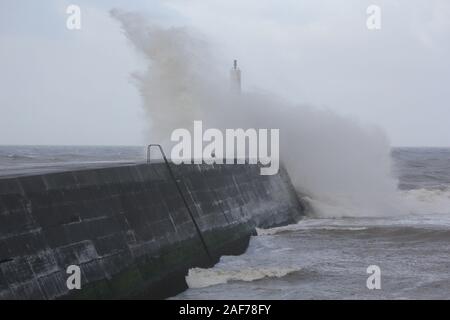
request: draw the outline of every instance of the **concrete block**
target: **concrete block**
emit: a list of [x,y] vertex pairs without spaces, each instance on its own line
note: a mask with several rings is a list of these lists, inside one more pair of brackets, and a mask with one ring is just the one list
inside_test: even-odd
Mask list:
[[48,274],[56,272],[60,269],[54,255],[55,255],[54,250],[45,250],[37,253],[29,257],[28,262],[35,276],[39,276]]
[[43,300],[47,298],[41,288],[37,279],[32,280],[24,283],[17,283],[10,286],[10,289],[12,297],[11,298],[19,300]]
[[47,189],[43,179],[43,176],[39,175],[35,176],[29,176],[21,177],[20,180],[21,187],[25,194],[29,196],[36,193],[41,193],[46,191]]
[[68,289],[66,284],[67,278],[71,275],[66,274],[65,270],[63,271],[59,271],[43,276],[39,277],[37,280],[41,289],[44,294],[46,299],[54,299],[68,293]]
[[0,188],[0,196],[6,194],[24,194],[24,192],[21,184],[19,179],[17,178],[11,178],[7,179],[1,179]]
[[98,237],[93,241],[97,252],[100,256],[102,256],[114,253],[128,249],[128,247],[125,234],[121,232],[117,232],[100,237]]
[[73,172],[68,171],[70,172],[63,172],[46,175],[42,176],[42,179],[44,183],[46,190],[56,190],[73,189],[78,187],[73,173]]
[[16,257],[15,259],[9,262],[4,263],[0,264],[0,269],[9,286],[12,286],[18,283],[25,282],[34,279],[34,274],[28,261],[27,257]]

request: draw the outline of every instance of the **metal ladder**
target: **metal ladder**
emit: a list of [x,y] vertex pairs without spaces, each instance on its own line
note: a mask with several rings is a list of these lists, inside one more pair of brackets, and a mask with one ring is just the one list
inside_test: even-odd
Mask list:
[[159,149],[169,173],[171,178],[174,182],[176,186],[178,192],[182,199],[185,206],[194,225],[197,233],[201,241],[205,251],[210,261],[213,262],[213,259],[210,253],[196,220],[195,219],[193,214],[182,191],[178,180],[175,176],[169,162],[161,145],[159,144],[149,144],[147,148],[147,164],[151,164],[151,157],[150,152],[152,147],[155,147]]

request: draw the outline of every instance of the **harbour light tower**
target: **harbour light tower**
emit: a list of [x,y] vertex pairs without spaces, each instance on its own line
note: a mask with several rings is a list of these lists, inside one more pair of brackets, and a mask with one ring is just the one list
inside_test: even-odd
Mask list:
[[241,71],[238,67],[237,64],[237,60],[234,60],[233,67],[230,72],[230,84],[231,90],[233,93],[240,94],[241,92]]

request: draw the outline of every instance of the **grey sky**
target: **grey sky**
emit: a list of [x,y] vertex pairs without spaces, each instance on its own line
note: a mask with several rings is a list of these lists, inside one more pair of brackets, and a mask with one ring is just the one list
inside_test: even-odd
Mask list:
[[[2,0],[0,6],[0,144],[143,144],[152,139],[144,136],[146,125],[138,93],[131,83],[129,73],[144,68],[144,63],[127,42],[120,30],[118,23],[110,18],[108,12],[113,7],[139,11],[154,21],[168,25],[188,25],[196,28],[209,38],[225,70],[236,57],[243,71],[244,90],[268,90],[297,103],[306,103],[334,110],[362,122],[377,124],[387,132],[393,145],[450,146],[450,2],[446,0],[306,0],[274,0],[110,1],[49,1],[24,1]],[[82,31],[66,30],[66,7],[70,4],[80,5],[82,12]],[[371,4],[378,4],[382,10],[382,30],[370,31],[366,28],[366,8]]]

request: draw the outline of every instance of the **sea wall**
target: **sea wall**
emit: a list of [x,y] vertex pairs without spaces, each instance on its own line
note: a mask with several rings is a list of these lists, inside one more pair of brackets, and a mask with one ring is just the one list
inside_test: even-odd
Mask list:
[[[0,299],[77,299],[165,298],[186,289],[185,276],[192,266],[211,266],[223,255],[244,253],[255,227],[271,227],[299,221],[304,212],[284,169],[274,176],[261,176],[259,165],[192,165],[172,166],[180,191],[164,163],[131,165],[0,179]],[[81,267],[81,290],[68,290],[66,283],[69,274],[65,271],[70,264]]]

